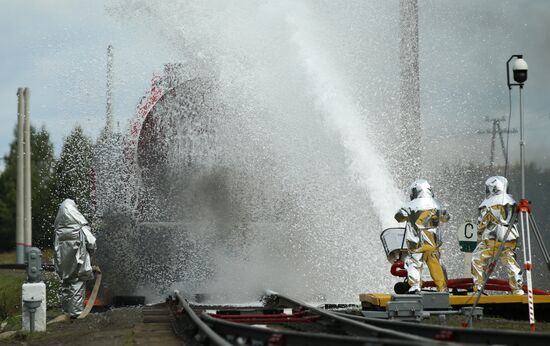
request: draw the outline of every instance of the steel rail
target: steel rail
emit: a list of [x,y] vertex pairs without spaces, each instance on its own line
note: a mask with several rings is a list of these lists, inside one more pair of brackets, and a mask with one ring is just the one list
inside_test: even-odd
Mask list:
[[[387,345],[404,345],[403,339],[391,339],[374,337],[338,335],[332,334],[308,332],[300,332],[292,330],[282,329],[273,329],[248,325],[215,318],[203,312],[201,317],[212,329],[220,335],[224,335],[226,339],[233,343],[240,345],[260,345],[311,346],[311,345],[322,346]],[[426,342],[414,341],[407,341],[406,344],[413,346],[425,346]]]
[[534,333],[505,330],[487,329],[472,329],[456,327],[431,325],[392,320],[386,320],[347,314],[339,312],[335,312],[335,314],[358,321],[383,328],[392,329],[396,329],[402,332],[408,333],[439,340],[463,343],[494,344],[514,346],[516,345],[547,346],[550,342],[550,333]]
[[283,295],[273,291],[268,290],[266,293],[266,300],[271,303],[295,308],[304,308],[316,314],[323,316],[337,324],[338,328],[346,332],[351,335],[364,336],[384,337],[397,338],[403,341],[406,340],[408,345],[411,342],[416,342],[426,344],[441,344],[440,341],[425,337],[394,330],[373,325],[366,324],[323,309],[320,309],[305,303]]
[[202,336],[206,337],[213,345],[224,346],[231,346],[232,344],[227,341],[210,328],[206,323],[201,320],[190,306],[186,299],[181,296],[178,290],[174,290],[174,294],[177,300],[178,305],[182,307],[187,315],[191,320],[193,324],[197,327]]
[[[174,292],[178,308],[182,308],[186,315],[199,330],[200,338],[195,337],[196,340],[202,343],[207,343],[207,341],[214,345],[247,345],[294,346],[309,346],[313,345],[324,346],[330,346],[403,345],[403,339],[381,338],[377,336],[360,336],[338,335],[326,333],[312,332],[307,332],[284,329],[275,329],[239,323],[217,318],[203,311],[199,316],[185,298],[184,299],[178,290]],[[408,340],[406,345],[417,346],[425,346],[426,342],[420,341]],[[180,329],[190,329],[183,326],[179,326]]]

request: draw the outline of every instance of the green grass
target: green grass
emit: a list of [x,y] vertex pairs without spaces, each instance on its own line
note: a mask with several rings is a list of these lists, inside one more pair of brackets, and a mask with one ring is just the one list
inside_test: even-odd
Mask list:
[[131,346],[135,344],[134,337],[133,333],[131,332],[130,331],[124,340],[123,346]]
[[[499,329],[521,331],[529,331],[530,329],[529,322],[524,320],[513,320],[495,317],[483,316],[483,319],[475,319],[473,322],[474,329]],[[446,325],[456,327],[461,327],[465,318],[462,316],[448,316]],[[537,331],[546,332],[550,331],[550,322],[543,322],[539,321],[537,324]],[[424,323],[435,324],[439,324],[438,316],[433,316]]]
[[[21,329],[21,296],[22,284],[25,279],[25,274],[23,271],[9,270],[2,270],[0,273],[0,322],[8,322],[4,330],[17,330]],[[13,264],[16,260],[16,256],[15,252],[8,252],[6,253],[0,253],[0,264]]]
[[22,273],[13,271],[15,272],[0,272],[0,321],[2,321],[9,317],[20,313],[21,309],[21,287],[25,277]]
[[2,252],[4,253],[0,253],[0,264],[12,264],[16,262],[16,253],[14,252]]
[[[21,270],[0,270],[0,322],[7,322],[7,325],[4,329],[4,331],[21,329],[21,296],[22,286],[26,277],[26,273]],[[46,285],[46,291],[48,308],[47,317],[54,317],[60,314],[60,305],[57,293],[60,283],[56,274],[49,272],[43,272],[43,279]],[[0,253],[0,263],[15,263],[15,251],[8,253]],[[48,249],[43,252],[43,263],[49,262],[52,257],[53,251]]]

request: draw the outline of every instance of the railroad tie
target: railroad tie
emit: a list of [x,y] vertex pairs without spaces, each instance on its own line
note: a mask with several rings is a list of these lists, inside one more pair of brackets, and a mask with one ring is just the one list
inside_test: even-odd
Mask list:
[[161,345],[165,346],[182,345],[182,341],[175,335],[172,328],[170,312],[165,304],[160,304],[153,306],[145,306],[142,313],[143,317],[142,323],[136,324],[133,329],[133,340],[135,345]]

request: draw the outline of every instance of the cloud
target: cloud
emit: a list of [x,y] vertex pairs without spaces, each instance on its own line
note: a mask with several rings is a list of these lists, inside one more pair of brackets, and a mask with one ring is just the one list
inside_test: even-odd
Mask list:
[[[435,137],[438,142],[447,141],[447,146],[464,148],[458,159],[465,156],[472,160],[487,160],[490,143],[490,135],[476,135],[474,130],[487,128],[485,117],[499,118],[503,116],[508,117],[509,109],[505,62],[513,54],[523,53],[530,66],[530,76],[524,90],[526,119],[532,128],[550,130],[550,121],[529,118],[529,114],[538,113],[542,109],[550,110],[550,103],[547,98],[550,73],[547,62],[550,55],[550,46],[547,34],[550,30],[550,10],[545,1],[457,1],[419,1],[420,20],[422,112],[429,131],[426,135]],[[550,143],[538,133],[527,128],[526,135],[534,149],[532,158],[536,160],[540,157],[539,164],[549,166],[549,162],[538,155],[543,147],[550,149]],[[512,127],[519,127],[517,97],[517,89],[513,89]],[[511,161],[516,161],[518,157],[518,136],[512,136],[510,142]],[[437,133],[442,128],[450,130]]]
[[[0,153],[7,152],[16,119],[16,88],[22,86],[32,87],[32,116],[36,125],[46,124],[58,151],[63,137],[75,123],[82,123],[89,134],[95,135],[101,126],[105,109],[105,51],[108,44],[115,45],[115,114],[123,129],[134,113],[136,104],[147,89],[152,75],[161,71],[164,63],[182,60],[192,53],[190,47],[203,47],[205,52],[216,54],[208,43],[219,38],[237,40],[230,28],[220,24],[256,23],[254,18],[240,19],[258,4],[243,3],[243,11],[234,8],[228,12],[224,1],[211,1],[206,4],[181,1],[154,9],[148,2],[98,1],[7,1],[0,16],[0,52],[3,60],[1,65],[0,106]],[[505,84],[504,62],[513,53],[524,53],[530,68],[530,76],[525,89],[528,145],[533,147],[532,157],[544,159],[539,153],[550,150],[550,144],[542,134],[550,130],[550,118],[539,116],[550,112],[550,102],[547,98],[550,72],[547,62],[550,54],[550,8],[545,1],[451,1],[419,0],[422,111],[427,145],[450,144],[465,149],[459,152],[476,160],[483,160],[488,155],[478,148],[490,146],[490,138],[474,134],[475,130],[486,127],[484,116],[499,117],[508,113],[508,96]],[[390,2],[311,2],[311,8],[323,25],[317,34],[324,36],[323,48],[340,61],[341,73],[354,82],[353,95],[371,114],[395,113],[398,82],[397,54],[398,50],[397,21],[398,0]],[[225,13],[232,13],[235,18],[223,18]],[[517,150],[512,147],[511,154],[516,156]],[[512,126],[518,126],[516,115]]]
[[96,135],[102,126],[105,112],[105,93],[106,49],[108,44],[115,44],[115,114],[125,129],[127,119],[131,118],[137,103],[148,87],[153,73],[161,71],[164,63],[170,61],[162,51],[166,49],[155,42],[155,37],[147,34],[147,29],[139,26],[120,26],[115,19],[106,15],[103,2],[69,1],[36,1],[32,2],[11,2],[4,5],[0,18],[0,27],[5,34],[0,37],[0,46],[3,62],[0,66],[0,74],[4,77],[0,89],[0,121],[4,124],[0,128],[0,154],[7,152],[16,122],[17,100],[15,94],[18,87],[25,86],[31,88],[31,115],[34,126],[46,125],[58,153],[63,139],[75,124],[80,123],[89,135]]

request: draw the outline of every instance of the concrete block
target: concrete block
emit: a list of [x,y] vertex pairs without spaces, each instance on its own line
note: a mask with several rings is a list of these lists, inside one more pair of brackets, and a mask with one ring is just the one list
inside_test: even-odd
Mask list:
[[37,283],[24,283],[22,287],[22,326],[24,331],[30,331],[30,314],[24,301],[36,302],[40,302],[40,306],[36,308],[36,312],[34,314],[34,321],[35,331],[46,331],[46,309],[47,305],[46,298],[46,286],[44,282],[39,282]]

